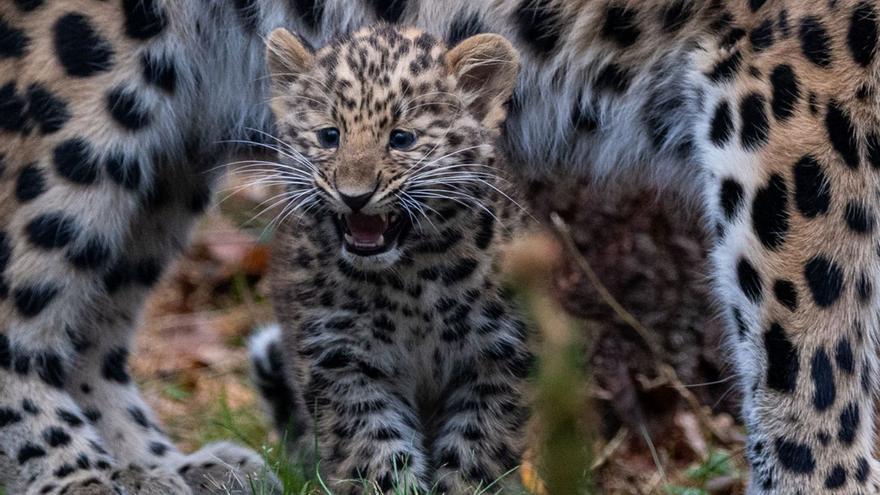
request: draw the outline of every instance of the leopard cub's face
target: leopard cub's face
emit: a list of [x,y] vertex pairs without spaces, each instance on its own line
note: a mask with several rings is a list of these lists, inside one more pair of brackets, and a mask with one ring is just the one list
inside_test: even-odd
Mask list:
[[273,86],[272,108],[277,118],[282,157],[277,175],[286,186],[290,209],[312,217],[329,231],[328,242],[352,262],[375,267],[394,265],[407,245],[440,234],[435,224],[438,213],[449,208],[475,209],[492,182],[493,145],[505,116],[504,104],[512,94],[518,69],[518,58],[509,43],[497,35],[477,35],[450,49],[431,36],[414,29],[400,30],[385,25],[367,29],[313,52],[286,30],[278,29],[269,36],[267,55]]

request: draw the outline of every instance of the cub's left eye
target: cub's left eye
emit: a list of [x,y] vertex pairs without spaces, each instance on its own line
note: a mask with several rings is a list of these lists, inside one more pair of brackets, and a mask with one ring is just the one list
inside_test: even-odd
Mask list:
[[403,150],[409,149],[416,141],[416,135],[412,132],[396,129],[391,132],[389,139],[389,146],[394,149]]

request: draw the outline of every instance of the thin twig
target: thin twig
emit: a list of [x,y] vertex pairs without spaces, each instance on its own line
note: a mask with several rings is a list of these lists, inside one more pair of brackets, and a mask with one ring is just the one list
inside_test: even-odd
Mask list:
[[560,216],[554,212],[551,216],[551,221],[562,243],[579,268],[586,276],[589,282],[597,292],[604,303],[609,306],[620,319],[635,331],[648,348],[655,362],[655,366],[660,374],[685,401],[697,416],[704,430],[709,432],[720,441],[725,442],[725,435],[712,423],[711,419],[695,396],[679,378],[674,368],[665,361],[665,353],[660,345],[654,340],[654,333],[647,328],[634,316],[621,305],[602,282],[599,276],[578,249],[572,237],[570,228]]

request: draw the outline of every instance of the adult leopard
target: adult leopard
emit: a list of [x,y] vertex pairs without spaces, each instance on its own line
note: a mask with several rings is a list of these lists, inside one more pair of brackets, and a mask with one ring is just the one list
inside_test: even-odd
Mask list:
[[[377,20],[413,25],[444,36],[450,46],[477,32],[501,32],[523,53],[523,68],[503,140],[513,162],[531,174],[592,173],[596,178],[678,187],[699,202],[718,235],[713,251],[713,277],[731,330],[730,346],[743,388],[743,417],[749,429],[750,493],[880,492],[878,466],[873,455],[878,326],[876,279],[878,268],[877,215],[880,159],[876,0],[797,1],[793,0],[244,0],[203,2],[176,0],[65,1],[6,0],[0,7],[0,123],[5,168],[0,213],[3,234],[3,340],[0,346],[0,444],[34,490],[70,483],[51,474],[90,438],[110,449],[102,462],[156,464],[152,443],[165,444],[156,428],[142,427],[130,408],[144,409],[124,369],[130,331],[147,288],[184,241],[191,220],[208,201],[210,168],[235,147],[226,143],[273,130],[267,108],[261,38],[273,28],[284,24],[316,45]],[[60,407],[71,422],[60,446],[45,413]],[[121,437],[81,419],[90,409],[100,412],[125,432]],[[92,462],[72,476],[109,485],[105,474]]]

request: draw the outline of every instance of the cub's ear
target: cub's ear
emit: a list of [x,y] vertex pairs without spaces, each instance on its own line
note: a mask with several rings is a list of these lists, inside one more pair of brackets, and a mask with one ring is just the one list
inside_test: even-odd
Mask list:
[[268,69],[273,82],[273,88],[277,91],[284,91],[300,74],[310,71],[314,64],[314,57],[311,50],[305,46],[299,38],[283,28],[276,28],[268,36],[266,51]]
[[445,64],[448,71],[457,78],[459,88],[465,93],[466,103],[471,112],[488,128],[498,128],[506,117],[504,105],[510,98],[515,88],[519,71],[519,56],[513,47],[504,37],[494,34],[481,34],[466,39],[448,51],[445,56]]

